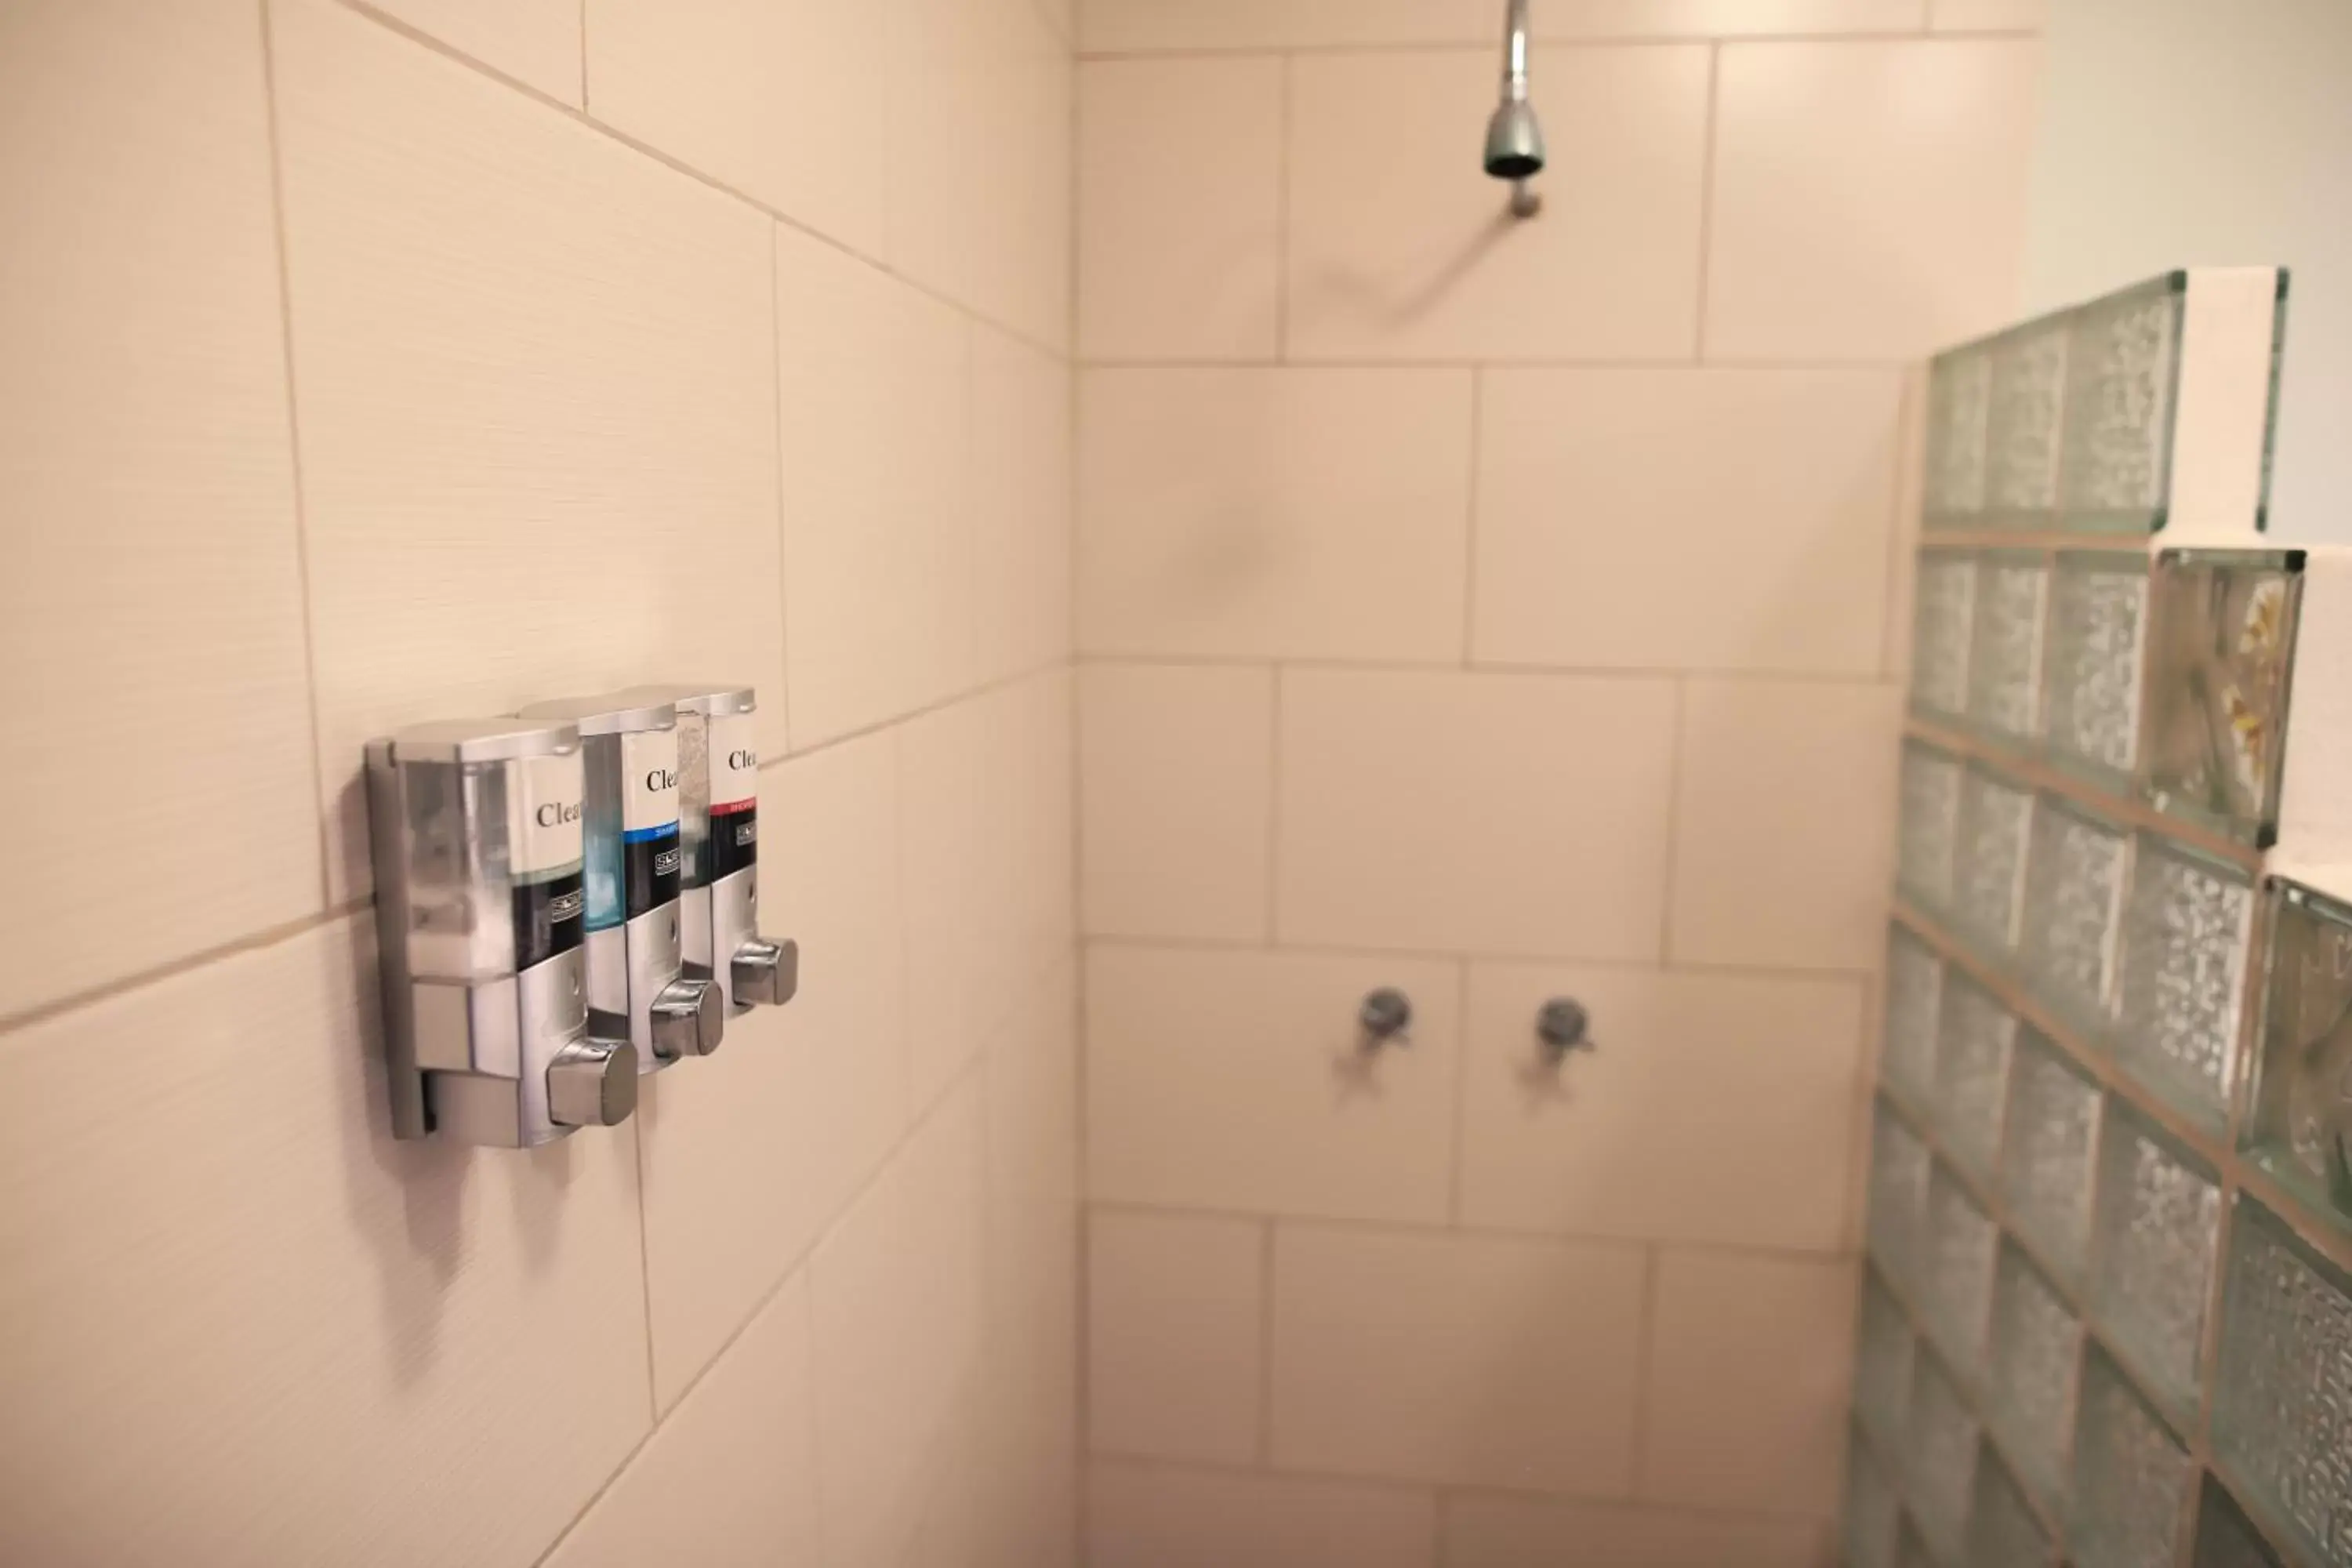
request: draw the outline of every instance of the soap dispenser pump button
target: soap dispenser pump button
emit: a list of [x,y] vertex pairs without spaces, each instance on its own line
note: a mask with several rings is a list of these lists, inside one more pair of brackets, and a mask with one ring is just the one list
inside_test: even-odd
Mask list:
[[550,1118],[557,1126],[616,1126],[632,1115],[637,1103],[638,1079],[635,1047],[625,1040],[587,1038],[569,1044],[547,1068],[547,1081]]
[[790,1001],[797,991],[797,943],[789,940],[781,943],[757,938],[740,944],[732,957],[730,975],[733,995],[739,1005],[782,1005]]
[[651,1003],[651,1036],[656,1056],[673,1060],[690,1056],[707,1056],[718,1049],[723,1032],[724,999],[718,986],[709,979],[681,978],[667,984]]

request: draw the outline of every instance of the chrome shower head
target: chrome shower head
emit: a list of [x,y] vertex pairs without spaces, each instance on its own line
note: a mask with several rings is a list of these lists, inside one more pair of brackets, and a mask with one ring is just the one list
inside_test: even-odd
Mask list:
[[1484,165],[1489,176],[1517,182],[1532,177],[1544,167],[1545,151],[1540,128],[1528,96],[1528,0],[1507,0],[1506,56],[1501,100],[1490,119],[1486,136]]

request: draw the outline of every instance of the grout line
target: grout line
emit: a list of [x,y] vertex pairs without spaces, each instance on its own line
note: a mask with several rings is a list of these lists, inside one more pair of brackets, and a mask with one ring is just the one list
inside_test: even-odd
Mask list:
[[[1237,356],[1168,357],[1081,356],[1072,361],[1076,369],[1097,372],[1182,374],[1213,371],[1263,371],[1287,368],[1406,372],[1515,369],[1648,371],[1664,370],[1689,371],[1696,367],[1690,355],[1603,357],[1501,355],[1406,358],[1400,357],[1309,355],[1287,353],[1274,358]],[[1839,372],[1900,373],[1917,363],[1912,360],[1857,358],[1811,360],[1773,357],[1710,361],[1703,367],[1709,371],[1731,371],[1759,374]],[[2097,543],[2102,535],[2075,536]]]
[[1278,94],[1276,222],[1274,359],[1279,364],[1290,358],[1290,287],[1291,172],[1295,120],[1295,71],[1293,57],[1286,52],[1276,57],[1278,68]]
[[1280,826],[1282,811],[1284,690],[1286,681],[1284,667],[1277,663],[1269,668],[1269,724],[1268,787],[1265,826],[1266,856],[1263,944],[1270,947],[1280,943],[1281,835]]
[[1685,761],[1685,736],[1689,701],[1687,679],[1677,679],[1674,685],[1666,789],[1666,839],[1661,869],[1661,911],[1656,952],[1661,968],[1671,968],[1674,963],[1674,931],[1676,900],[1675,888],[1681,851],[1682,782]]
[[781,309],[781,259],[778,226],[770,224],[771,276],[768,302],[771,318],[772,376],[772,433],[775,458],[776,506],[775,525],[778,554],[779,697],[786,756],[792,755],[791,668],[789,633],[792,614],[789,600],[789,531],[785,525],[787,487],[784,454],[782,377],[783,321]]
[[1464,572],[1460,667],[1467,670],[1475,663],[1475,620],[1479,561],[1480,477],[1484,437],[1485,400],[1488,370],[1483,367],[1470,370],[1468,462],[1466,478],[1467,498],[1465,517]]
[[1924,511],[1926,428],[1922,419],[1916,456],[1913,443],[1914,412],[1925,391],[1917,377],[1906,373],[1898,377],[1894,469],[1887,527],[1888,559],[1883,587],[1880,672],[1889,683],[1900,682],[1904,639],[1910,624],[1897,621],[1896,608],[1904,597],[1899,588],[1906,570],[1912,574],[1915,584],[1911,615],[1916,619],[1916,581],[1919,517],[1907,514],[1906,495],[1916,457]]
[[1708,47],[1706,105],[1702,130],[1702,153],[1695,323],[1694,363],[1705,363],[1714,219],[1723,51],[1719,42]]
[[1458,961],[1454,1062],[1447,1215],[1449,1226],[1459,1227],[1465,1226],[1465,1152],[1468,1138],[1468,1095],[1473,976],[1473,962],[1465,957]]
[[1683,960],[1507,952],[1290,940],[1268,942],[1254,938],[1222,938],[1116,932],[1082,932],[1082,942],[1102,948],[1206,954],[1267,954],[1286,956],[1423,961],[1436,963],[1457,961],[1526,968],[1579,968],[1645,974],[1695,975],[1816,984],[1851,983],[1865,987],[1875,973],[1871,968],[1827,969]]
[[862,250],[701,170],[660,149],[380,9],[370,0],[338,0],[349,11],[454,63],[521,94],[600,138],[637,153],[880,272],[969,319],[1014,339],[1050,360],[1068,363],[1070,353],[922,279],[883,258]]
[[1271,1216],[1263,1219],[1260,1258],[1261,1289],[1259,1320],[1258,1417],[1255,1437],[1257,1463],[1270,1468],[1274,1462],[1274,1431],[1276,1247],[1278,1220]]
[[589,0],[579,0],[578,11],[580,22],[579,77],[582,112],[588,113],[588,7]]
[[639,1231],[641,1294],[646,1334],[646,1371],[650,1431],[659,1426],[663,1414],[660,1404],[651,1283],[649,1225],[646,1204],[646,1124],[643,1117],[644,1104],[641,1093],[640,1113],[629,1118],[635,1174],[635,1205]]
[[1632,1498],[1638,1501],[1646,1496],[1647,1444],[1650,1405],[1654,1390],[1656,1331],[1664,1244],[1654,1243],[1646,1247],[1643,1263],[1635,1365],[1635,1390],[1631,1438]]
[[[1800,30],[1747,33],[1633,33],[1612,37],[1530,37],[1530,47],[1546,51],[1599,52],[1618,49],[1801,43],[1814,45],[2040,40],[2042,29],[2024,27],[1939,31],[1925,26],[1812,32]],[[1468,38],[1327,44],[1291,42],[1091,49],[1080,48],[1076,57],[1080,62],[1224,58],[1281,53],[1311,57],[1375,57],[1402,55],[1487,57],[1494,51],[1488,42]]]
[[834,734],[804,746],[790,749],[782,758],[763,759],[759,767],[763,772],[845,745],[886,734],[898,727],[937,714],[963,702],[1003,693],[1027,681],[1046,676],[1065,668],[1075,668],[1075,660],[1055,657],[1009,674],[998,676],[878,721]]
[[1175,668],[1246,668],[1372,674],[1423,674],[1551,677],[1585,680],[1672,680],[1704,679],[1716,682],[1820,686],[1872,690],[1892,690],[1895,683],[1874,669],[1855,674],[1725,668],[1561,666],[1486,658],[1465,665],[1447,659],[1356,658],[1283,655],[1217,654],[1087,651],[1074,657],[1082,665]]
[[85,1007],[96,1005],[181,977],[205,967],[274,946],[373,909],[373,895],[344,901],[282,923],[60,996],[0,1017],[0,1037],[46,1023]]
[[323,910],[333,904],[337,847],[330,821],[341,809],[329,810],[323,754],[323,733],[317,668],[313,583],[310,573],[306,493],[297,401],[289,249],[286,215],[284,160],[278,118],[270,0],[261,0],[257,8],[264,82],[265,125],[269,157],[273,239],[276,253],[292,510],[295,574],[299,593],[306,699],[310,728],[316,846],[319,853],[319,907]]

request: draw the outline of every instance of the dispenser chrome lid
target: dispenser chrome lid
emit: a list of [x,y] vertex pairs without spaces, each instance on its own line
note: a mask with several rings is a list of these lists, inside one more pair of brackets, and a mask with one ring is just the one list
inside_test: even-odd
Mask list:
[[539,722],[521,722],[515,716],[431,721],[407,726],[377,742],[391,763],[475,763],[510,761],[567,753],[579,748],[582,731],[578,725],[566,721],[544,721],[564,718],[561,715],[532,715]]
[[572,721],[583,737],[646,732],[675,728],[677,707],[667,699],[656,700],[640,692],[629,691],[551,700],[530,705],[519,711],[521,718]]
[[679,712],[690,712],[708,717],[723,717],[753,712],[756,708],[755,688],[733,684],[685,682],[681,683],[648,683],[614,694],[614,699],[646,701],[669,701]]

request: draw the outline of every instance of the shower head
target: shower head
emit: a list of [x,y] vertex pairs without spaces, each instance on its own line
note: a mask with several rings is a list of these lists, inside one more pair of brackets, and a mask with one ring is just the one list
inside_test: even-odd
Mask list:
[[1540,129],[1528,96],[1528,0],[1507,0],[1506,57],[1501,99],[1487,125],[1483,164],[1489,176],[1517,182],[1531,177],[1543,168],[1546,155]]

